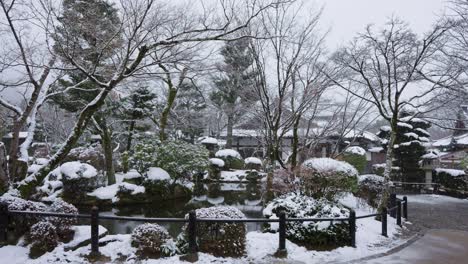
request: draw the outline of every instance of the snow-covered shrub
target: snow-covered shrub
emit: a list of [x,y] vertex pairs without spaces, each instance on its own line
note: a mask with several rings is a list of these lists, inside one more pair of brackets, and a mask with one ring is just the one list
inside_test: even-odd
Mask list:
[[258,158],[254,157],[249,157],[244,160],[245,168],[245,169],[250,170],[261,170],[263,162]]
[[384,189],[384,177],[378,175],[370,174],[368,175],[360,175],[358,178],[358,190],[357,195],[367,201],[369,205],[376,207],[378,206],[379,198],[380,200],[380,195]]
[[[351,240],[349,233],[349,224],[346,222],[335,221],[333,222],[326,221],[322,222],[286,222],[286,235],[289,240],[311,249],[316,249],[320,250],[329,249],[350,245]],[[281,211],[285,212],[287,218],[345,218],[349,217],[349,210],[337,203],[322,199],[318,200],[308,196],[297,193],[289,193],[275,199],[267,205],[263,211],[264,216],[271,219],[276,219]],[[278,227],[278,223],[268,225],[266,230],[272,232],[277,231]]]
[[[199,222],[196,229],[198,241],[198,247],[200,252],[208,253],[215,256],[226,257],[240,257],[244,255],[246,247],[246,227],[244,223],[215,223]],[[238,208],[227,206],[218,206],[214,207],[196,209],[196,218],[219,218],[238,219],[245,218],[245,216]],[[187,214],[185,218],[189,218]]]
[[134,229],[131,235],[131,245],[137,248],[137,255],[141,258],[157,258],[175,255],[177,253],[177,249],[172,239],[166,229],[156,224],[145,223],[145,224],[139,226]]
[[223,149],[221,150],[220,150],[215,153],[215,157],[223,160],[225,163],[224,169],[236,169],[238,170],[243,168],[244,166],[244,161],[241,156],[236,150],[230,149]]
[[[401,171],[400,167],[394,166],[392,166],[391,171],[390,179],[393,181],[400,181],[401,179]],[[380,175],[378,176],[383,176],[384,174],[385,169],[386,165],[385,163],[380,163],[382,164],[376,164],[372,165],[373,174]]]
[[83,202],[87,197],[87,193],[91,192],[95,189],[100,186],[100,181],[97,170],[92,166],[88,164],[76,161],[64,163],[60,166],[60,170],[62,177],[63,187],[63,191],[62,196],[64,200],[72,202],[77,203]]
[[434,175],[433,179],[434,183],[438,183],[439,184],[445,188],[454,190],[463,191],[468,189],[468,183],[465,178],[466,174],[465,171],[452,169],[451,169],[438,168],[434,170],[433,175]]
[[347,148],[346,148],[342,156],[342,159],[356,168],[359,173],[361,173],[365,170],[367,163],[366,155],[366,151],[362,148],[358,146],[351,146]]
[[32,258],[37,258],[48,252],[52,251],[58,244],[58,237],[57,233],[56,228],[52,223],[45,221],[41,221],[31,226],[30,230],[25,239],[31,244],[29,255]]
[[209,167],[209,153],[207,149],[200,145],[196,145],[181,141],[172,141],[170,142],[166,142],[158,147],[156,150],[156,155],[155,166],[163,169],[168,172],[173,180],[184,178],[189,178],[196,174],[204,173]]
[[[47,206],[43,203],[26,200],[21,198],[12,196],[7,193],[0,197],[0,203],[7,204],[9,210],[24,211],[28,211],[47,212]],[[42,216],[30,215],[16,215],[10,218],[9,224],[16,235],[20,236],[27,232],[31,226],[38,222],[42,220]]]
[[145,140],[145,141],[140,142],[135,145],[133,153],[130,155],[129,160],[130,167],[134,169],[141,174],[147,171],[150,167],[154,166],[156,157],[155,155],[156,151],[156,148],[159,143],[158,141]]
[[118,184],[118,189],[116,195],[116,199],[112,201],[114,202],[118,202],[120,204],[132,204],[144,202],[146,199],[146,191],[145,187],[125,182]]
[[[74,232],[71,227],[77,223],[76,218],[52,217],[47,218],[47,220],[56,227],[56,231],[60,241],[69,242],[73,238]],[[50,206],[48,210],[49,211],[54,213],[58,213],[71,214],[77,215],[79,212],[77,208],[71,204],[64,201],[60,199],[56,199]]]
[[335,199],[338,194],[345,192],[354,192],[357,188],[357,180],[358,172],[353,166],[348,163],[328,158],[312,158],[304,162],[297,174],[301,182],[300,186],[305,194],[309,195],[315,198],[325,198],[331,200]]
[[219,179],[221,175],[221,171],[224,166],[225,166],[225,162],[221,159],[217,158],[211,158],[209,159],[210,163],[210,167],[208,171],[209,173],[209,178],[212,179]]

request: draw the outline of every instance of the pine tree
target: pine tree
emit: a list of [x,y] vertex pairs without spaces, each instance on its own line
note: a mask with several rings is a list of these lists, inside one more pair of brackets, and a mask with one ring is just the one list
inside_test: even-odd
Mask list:
[[[397,130],[394,149],[394,166],[399,167],[399,172],[401,173],[402,181],[407,182],[422,182],[424,177],[424,173],[419,164],[422,155],[426,153],[424,143],[430,142],[429,141],[430,134],[426,130],[431,126],[428,122],[422,119],[414,117],[415,116],[408,112],[402,112],[400,115]],[[377,135],[382,139],[382,146],[386,149],[389,136],[389,128],[384,126]]]
[[204,120],[203,120],[205,116],[203,110],[205,110],[207,106],[205,99],[202,93],[195,84],[188,83],[184,83],[180,86],[179,91],[178,100],[174,109],[173,113],[175,122],[174,127],[182,132],[185,138],[192,143],[194,143],[195,139],[203,133],[204,125]]
[[[73,54],[80,64],[85,66],[92,65],[97,65],[94,75],[104,80],[113,71],[113,63],[107,60],[111,57],[113,49],[121,45],[122,41],[118,34],[120,21],[117,10],[110,2],[103,0],[64,0],[63,5],[63,15],[59,19],[60,25],[53,37],[56,42],[60,44],[54,46],[55,51],[65,64],[69,64],[68,57]],[[101,90],[91,81],[87,80],[87,76],[81,70],[77,69],[69,72],[65,78],[60,79],[50,91],[53,95],[51,98],[55,104],[70,112],[79,112],[96,97]],[[106,163],[106,172],[109,184],[115,183],[115,174],[112,155],[112,130],[107,121],[109,113],[113,113],[112,108],[102,109],[93,115],[93,125],[101,137]],[[111,100],[107,100],[106,106],[115,105]],[[74,85],[74,89],[65,89]]]
[[221,51],[221,54],[224,59],[224,64],[219,67],[219,70],[222,76],[214,79],[215,89],[210,96],[211,101],[220,108],[226,114],[227,120],[227,133],[226,148],[230,148],[232,145],[232,135],[233,127],[246,104],[242,104],[253,84],[254,73],[251,69],[251,65],[253,64],[253,59],[249,51],[250,40],[245,38],[230,42],[227,42]]

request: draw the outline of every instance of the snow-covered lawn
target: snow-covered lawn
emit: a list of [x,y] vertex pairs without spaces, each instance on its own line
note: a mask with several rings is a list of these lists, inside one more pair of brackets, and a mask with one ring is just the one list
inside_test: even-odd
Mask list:
[[[416,203],[429,204],[435,204],[456,203],[468,203],[468,199],[461,199],[447,196],[443,195],[429,194],[422,194],[418,195],[406,195],[408,199],[408,204],[411,204],[412,202]],[[401,199],[403,198],[403,195],[398,195],[397,197]]]
[[[388,238],[381,236],[381,223],[371,218],[357,220],[356,248],[348,247],[343,247],[330,251],[310,251],[289,241],[286,244],[288,255],[287,262],[312,263],[319,263],[339,261],[347,261],[385,252],[399,245],[405,241],[399,238],[400,229],[396,225],[394,219],[390,218],[388,222]],[[218,258],[207,254],[199,253],[199,263],[273,263],[273,255],[278,247],[278,234],[255,232],[248,232],[247,237],[247,248],[246,256],[240,259],[226,258]],[[90,252],[90,245],[71,251],[65,251],[66,245],[62,244],[53,251],[35,260],[30,260],[27,256],[28,252],[26,248],[18,246],[7,246],[0,249],[0,255],[3,263],[62,263],[66,262],[77,263],[86,263],[84,256]],[[125,261],[129,263],[186,263],[179,260],[179,256],[155,260],[147,260],[139,262],[134,256],[136,249],[131,246],[130,235],[108,235],[100,239],[100,243],[108,241],[106,245],[100,247],[100,252],[114,261]],[[339,201],[345,205],[354,208],[358,216],[374,212],[374,209],[362,204],[359,200],[349,194]],[[76,243],[84,237],[79,234],[71,243]]]

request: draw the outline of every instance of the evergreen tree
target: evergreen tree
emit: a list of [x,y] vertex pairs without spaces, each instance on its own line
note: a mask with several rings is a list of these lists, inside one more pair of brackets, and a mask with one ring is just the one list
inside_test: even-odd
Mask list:
[[251,65],[253,64],[253,59],[249,51],[250,39],[245,38],[230,42],[227,42],[220,52],[224,59],[224,64],[218,67],[222,77],[214,78],[215,89],[210,96],[211,101],[220,108],[226,114],[227,120],[227,133],[226,148],[231,148],[232,144],[232,135],[233,127],[237,121],[239,115],[243,113],[246,106],[243,102],[246,97],[248,97],[249,91],[253,84],[254,73],[251,69]]
[[[400,115],[396,133],[396,135],[394,150],[394,166],[399,167],[399,172],[401,173],[402,181],[407,182],[422,182],[424,178],[424,173],[419,164],[422,155],[426,153],[424,143],[430,142],[429,141],[430,134],[426,130],[431,126],[428,122],[422,119],[414,117],[415,116],[408,112],[402,112]],[[383,126],[378,134],[382,141],[382,145],[386,150],[390,132],[389,127]]]
[[203,132],[204,126],[204,120],[203,120],[205,116],[203,111],[207,107],[205,99],[202,93],[195,84],[188,83],[184,83],[180,86],[179,91],[178,100],[174,109],[173,113],[175,122],[174,126],[177,130],[181,130],[185,138],[192,143],[194,143],[195,139],[200,136]]
[[157,95],[150,90],[147,86],[141,86],[136,89],[130,93],[127,97],[123,98],[122,102],[123,112],[123,117],[128,123],[126,146],[126,151],[130,151],[131,149],[134,132],[138,127],[136,125],[138,121],[150,116],[156,107],[156,99]]
[[[79,64],[83,66],[96,65],[94,75],[103,80],[115,70],[110,58],[115,48],[121,45],[122,41],[118,34],[120,22],[118,11],[110,2],[103,0],[64,0],[63,5],[63,15],[59,19],[60,25],[53,36],[55,41],[61,45],[54,45],[55,51],[66,65],[70,64],[67,58],[72,54]],[[70,112],[79,112],[97,96],[101,91],[81,70],[77,69],[68,72],[67,76],[59,80],[50,91],[53,95],[51,98],[55,104]],[[115,173],[113,165],[112,129],[108,123],[108,115],[113,112],[114,102],[110,99],[105,104],[111,108],[104,108],[93,115],[93,126],[101,137],[106,163],[106,172],[109,184],[115,183]]]
[[466,133],[466,128],[463,116],[464,116],[463,109],[460,109],[458,113],[457,114],[457,119],[455,122],[455,129],[453,133],[454,138],[455,137]]

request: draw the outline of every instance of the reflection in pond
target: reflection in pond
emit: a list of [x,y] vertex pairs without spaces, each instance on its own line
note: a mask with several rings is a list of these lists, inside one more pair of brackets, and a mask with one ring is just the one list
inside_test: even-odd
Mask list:
[[[155,204],[150,204],[126,206],[122,206],[111,208],[101,208],[100,215],[113,215],[124,216],[147,217],[182,218],[190,211],[199,208],[209,207],[219,205],[228,205],[236,207],[244,213],[247,218],[261,218],[263,209],[262,194],[263,192],[261,183],[198,183],[194,185],[193,197],[189,200],[180,200],[166,201]],[[100,220],[100,224],[104,226],[108,229],[110,234],[126,234],[131,233],[134,228],[143,222],[126,221]],[[160,223],[160,225],[165,227],[174,238],[179,234],[183,224],[179,223]],[[261,230],[261,223],[246,223],[248,231]],[[90,208],[82,208],[82,213],[88,213]],[[89,224],[84,219],[81,224]]]

